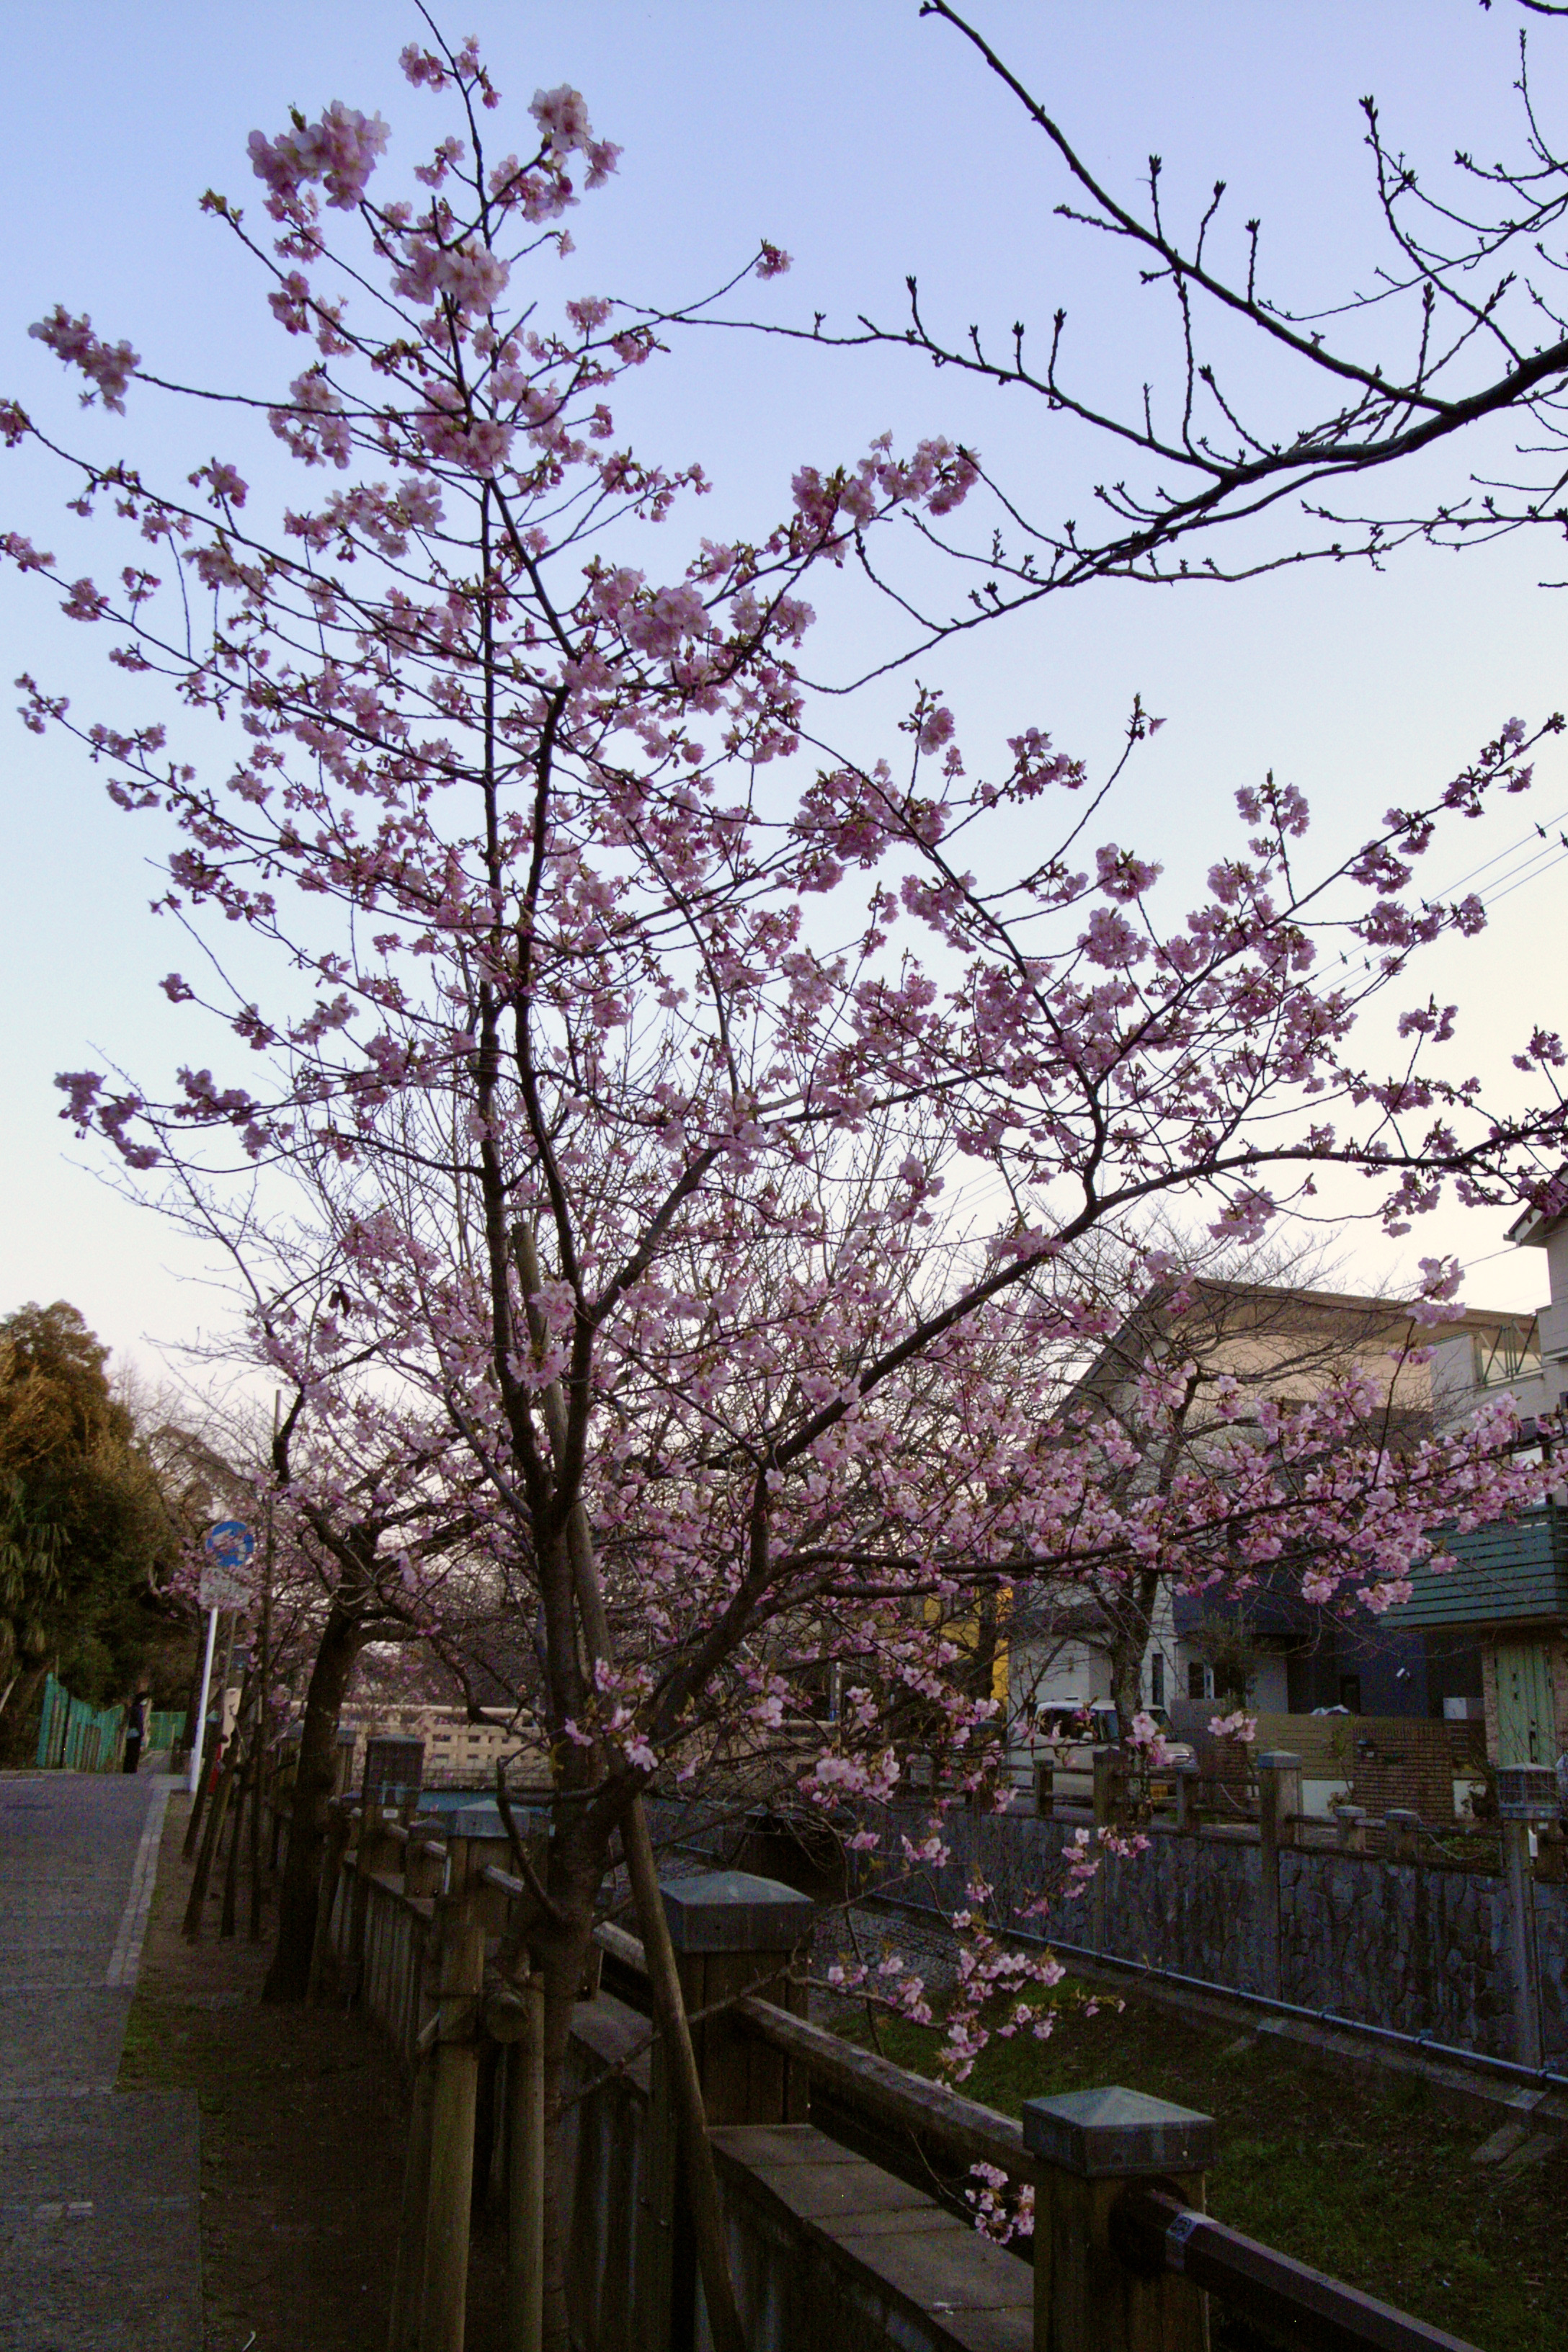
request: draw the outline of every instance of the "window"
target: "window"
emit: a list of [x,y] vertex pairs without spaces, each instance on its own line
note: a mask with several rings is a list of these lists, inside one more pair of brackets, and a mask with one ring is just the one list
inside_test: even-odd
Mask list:
[[1361,1679],[1359,1675],[1342,1674],[1339,1678],[1339,1704],[1352,1714],[1362,1713]]
[[1154,1707],[1163,1707],[1166,1703],[1166,1690],[1165,1660],[1163,1653],[1157,1650],[1152,1654],[1150,1683],[1151,1703]]
[[1516,1378],[1538,1377],[1542,1369],[1537,1324],[1532,1318],[1526,1328],[1520,1323],[1505,1325],[1494,1333],[1477,1332],[1472,1340],[1476,1386],[1483,1388],[1505,1383]]
[[1202,1660],[1189,1661],[1187,1672],[1188,1699],[1200,1702],[1213,1695],[1209,1685],[1211,1672]]

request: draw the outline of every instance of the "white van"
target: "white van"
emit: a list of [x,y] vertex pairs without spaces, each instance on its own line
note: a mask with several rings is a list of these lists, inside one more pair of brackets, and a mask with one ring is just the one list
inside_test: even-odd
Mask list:
[[[1088,1806],[1093,1797],[1093,1754],[1096,1748],[1119,1746],[1122,1737],[1119,1711],[1113,1701],[1068,1698],[1047,1702],[1035,1710],[1015,1735],[1015,1754],[1022,1750],[1028,1759],[1028,1785],[1032,1787],[1036,1766],[1048,1765],[1052,1769],[1054,1799]],[[1195,1766],[1195,1753],[1190,1743],[1173,1738],[1168,1716],[1163,1707],[1147,1708],[1163,1736],[1169,1765],[1151,1774],[1148,1794],[1153,1802],[1169,1802],[1174,1796],[1173,1766]]]

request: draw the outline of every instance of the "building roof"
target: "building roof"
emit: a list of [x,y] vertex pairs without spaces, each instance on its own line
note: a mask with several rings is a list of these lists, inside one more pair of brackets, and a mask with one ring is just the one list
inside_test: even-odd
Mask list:
[[[1398,1334],[1402,1341],[1415,1323],[1409,1301],[1364,1294],[1352,1294],[1220,1281],[1202,1276],[1193,1288],[1234,1302],[1237,1328],[1245,1328],[1250,1307],[1253,1321],[1270,1320],[1277,1328],[1329,1328],[1358,1321],[1368,1337]],[[1470,1307],[1436,1330],[1475,1330],[1488,1333],[1513,1325],[1524,1330],[1535,1319],[1533,1312]]]
[[1568,1166],[1563,1167],[1539,1190],[1539,1200],[1524,1208],[1507,1230],[1506,1240],[1520,1246],[1545,1246],[1568,1215]]
[[1101,1349],[1077,1390],[1078,1395],[1102,1395],[1125,1379],[1160,1337],[1175,1341],[1178,1334],[1204,1321],[1216,1342],[1245,1338],[1294,1339],[1351,1352],[1384,1353],[1466,1332],[1493,1340],[1507,1332],[1527,1339],[1537,1319],[1532,1313],[1473,1307],[1429,1330],[1416,1322],[1408,1301],[1371,1295],[1253,1284],[1200,1276],[1190,1284],[1191,1305],[1173,1312],[1169,1303],[1179,1288],[1176,1280],[1163,1281],[1148,1291]]

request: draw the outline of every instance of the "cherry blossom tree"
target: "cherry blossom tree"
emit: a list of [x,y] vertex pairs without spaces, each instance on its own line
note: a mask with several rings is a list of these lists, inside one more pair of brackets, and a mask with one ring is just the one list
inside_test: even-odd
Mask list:
[[274,1442],[271,1482],[264,1502],[274,1528],[279,1568],[300,1622],[295,1641],[308,1661],[291,1800],[290,1829],[279,1893],[279,1933],[263,1997],[276,2000],[302,2000],[309,1986],[328,1802],[333,1790],[339,1716],[362,1654],[371,1643],[408,1645],[410,1652],[437,1634],[447,1588],[463,1575],[469,1519],[458,1482],[441,1476],[449,1444],[440,1433],[424,1444],[405,1427],[391,1447],[384,1432],[372,1433],[359,1414],[360,1449],[333,1416],[300,1444],[296,1421],[284,1422]]
[[[247,1360],[276,1371],[286,1352],[292,1382],[275,1388],[271,1427],[244,1389],[224,1404],[209,1391],[199,1440],[182,1450],[205,1465],[209,1491],[259,1533],[252,1607],[255,1719],[265,1745],[285,1728],[289,1688],[300,1698],[288,1845],[280,1885],[278,1940],[263,1998],[302,2000],[309,1982],[328,1805],[334,1789],[340,1714],[366,1649],[411,1665],[429,1652],[459,1678],[470,1646],[462,1638],[486,1565],[482,1534],[470,1503],[474,1478],[443,1419],[433,1425],[405,1408],[393,1414],[353,1378],[365,1364],[321,1363],[316,1349],[320,1326],[331,1324],[334,1276],[310,1260],[294,1228],[265,1256],[253,1214],[228,1219],[209,1196],[187,1182],[163,1206],[228,1256],[246,1314],[245,1338],[198,1350],[207,1372]],[[213,1516],[210,1502],[193,1526],[176,1587],[198,1623],[204,1533]],[[287,1351],[272,1339],[280,1318],[290,1331]]]
[[[1124,1442],[1105,1415],[1052,1427],[1036,1370],[1053,1345],[1104,1328],[1070,1275],[1074,1244],[1178,1198],[1245,1246],[1331,1168],[1368,1174],[1394,1233],[1443,1194],[1512,1199],[1561,1150],[1555,1037],[1520,1040],[1542,1100],[1509,1117],[1424,1065],[1453,1024],[1406,977],[1423,948],[1480,921],[1475,903],[1426,904],[1415,878],[1430,843],[1530,777],[1521,724],[1326,872],[1304,873],[1305,803],[1270,781],[1237,793],[1241,827],[1191,913],[1172,919],[1155,861],[1089,833],[1110,790],[1025,713],[996,773],[973,772],[953,710],[920,689],[882,758],[851,757],[801,682],[807,585],[900,516],[942,520],[973,488],[974,462],[940,436],[796,473],[789,511],[749,539],[665,549],[705,480],[637,457],[616,434],[615,386],[658,356],[654,329],[584,299],[548,324],[538,290],[571,206],[616,165],[573,89],[536,93],[522,155],[487,145],[497,93],[476,50],[432,42],[403,64],[454,120],[402,195],[380,194],[388,126],[340,102],[250,146],[268,227],[214,194],[205,204],[257,267],[301,362],[286,389],[225,390],[225,425],[295,460],[312,493],[291,505],[272,457],[203,456],[184,485],[159,487],[128,458],[85,456],[10,403],[0,430],[64,467],[84,531],[123,526],[137,550],[108,586],[12,533],[9,560],[109,646],[126,708],[100,721],[27,677],[26,722],[71,731],[106,771],[110,799],[158,832],[165,912],[202,959],[163,982],[247,1072],[188,1064],[171,1091],[98,1070],[65,1075],[66,1115],[149,1183],[219,1200],[310,1262],[311,1284],[268,1283],[251,1339],[286,1392],[322,1415],[335,1467],[298,1483],[302,1532],[374,1608],[425,1620],[430,1559],[481,1555],[524,1622],[554,1770],[555,1832],[529,1933],[545,1978],[552,2099],[597,1903],[617,1846],[627,1865],[679,2079],[698,2200],[712,2191],[641,1799],[806,1716],[798,1695],[826,1664],[841,1669],[845,1704],[792,1771],[805,1802],[863,1807],[862,1850],[887,1851],[901,1762],[888,1726],[913,1700],[957,1780],[994,1787],[990,1697],[964,1686],[952,1622],[987,1593],[1027,1577],[1161,1570],[1197,1587],[1289,1556],[1310,1590],[1394,1599],[1439,1519],[1471,1523],[1536,1497],[1541,1474],[1514,1463],[1506,1409],[1406,1454],[1354,1441],[1368,1402],[1351,1381],[1260,1422],[1152,1495],[1114,1478]],[[199,397],[62,307],[35,330],[105,409]],[[1020,1969],[991,1950],[952,2026],[960,2073],[1001,2000],[1016,2024]],[[1358,1044],[1363,1008],[1392,992],[1403,1045],[1392,1073]],[[702,2260],[716,2342],[740,2340],[711,2240]],[[548,2340],[565,2342],[560,2213],[550,2219]],[[1133,710],[1122,767],[1159,723]],[[411,1494],[431,1551],[407,1561]]]

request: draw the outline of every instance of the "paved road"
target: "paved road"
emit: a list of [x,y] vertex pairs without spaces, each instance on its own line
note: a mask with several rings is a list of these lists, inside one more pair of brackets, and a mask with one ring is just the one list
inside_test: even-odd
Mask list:
[[153,1885],[169,1779],[61,1773],[0,1774],[0,2352],[201,2352],[198,2115],[191,2092],[114,2092]]

